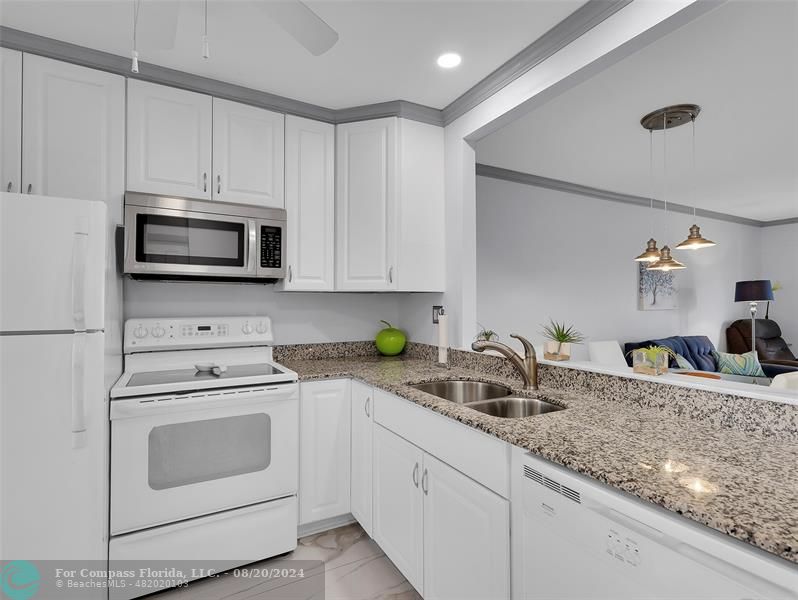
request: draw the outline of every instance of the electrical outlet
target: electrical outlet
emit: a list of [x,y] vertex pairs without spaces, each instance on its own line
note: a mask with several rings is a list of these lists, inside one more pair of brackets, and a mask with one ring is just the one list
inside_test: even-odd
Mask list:
[[436,305],[432,307],[432,320],[433,324],[438,324],[439,322],[439,316],[442,310],[443,310],[443,306]]

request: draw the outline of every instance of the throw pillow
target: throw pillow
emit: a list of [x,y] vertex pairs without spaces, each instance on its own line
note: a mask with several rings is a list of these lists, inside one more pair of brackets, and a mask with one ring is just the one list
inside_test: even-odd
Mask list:
[[676,354],[675,359],[677,365],[680,369],[691,370],[695,370],[695,367],[685,357],[680,354]]
[[718,364],[718,372],[726,374],[759,377],[766,377],[763,371],[755,351],[750,351],[743,354],[734,354],[715,351],[714,355]]

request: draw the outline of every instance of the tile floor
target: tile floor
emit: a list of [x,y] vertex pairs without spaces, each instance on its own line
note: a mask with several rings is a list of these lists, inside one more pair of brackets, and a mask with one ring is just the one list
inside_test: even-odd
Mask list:
[[291,581],[262,578],[236,578],[230,574],[193,582],[184,588],[169,590],[150,596],[150,600],[422,600],[418,594],[376,544],[356,523],[318,534],[299,539],[297,548],[293,553],[247,566],[255,570],[272,566],[291,567],[293,561],[322,561],[323,572],[318,563],[312,565],[303,579]]

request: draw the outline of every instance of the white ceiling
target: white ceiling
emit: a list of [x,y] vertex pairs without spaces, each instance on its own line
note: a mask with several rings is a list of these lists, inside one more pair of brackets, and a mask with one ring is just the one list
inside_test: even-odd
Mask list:
[[[266,0],[209,0],[209,34],[212,58],[205,62],[201,57],[203,2],[196,0],[181,0],[175,48],[157,50],[140,43],[140,60],[336,109],[399,99],[442,108],[578,8],[585,0],[432,0],[422,1],[370,0],[308,0],[306,4],[339,33],[340,40],[328,53],[315,58],[269,19],[258,5]],[[0,0],[0,24],[13,28],[129,57],[131,48],[133,0]],[[459,52],[464,59],[460,67],[449,71],[441,70],[434,62],[443,51]],[[140,13],[141,37],[151,39],[158,24],[146,19],[146,11],[154,12],[145,0]],[[174,0],[148,0],[162,3]]]
[[649,133],[640,126],[639,119],[650,111],[674,103],[698,103],[703,109],[696,122],[697,169],[692,170],[690,125],[667,132],[667,179],[662,176],[662,132],[655,133],[656,162],[655,196],[732,215],[766,221],[798,217],[798,3],[794,0],[732,0],[627,58],[477,143],[478,162],[623,193],[649,197],[652,185],[649,173]]

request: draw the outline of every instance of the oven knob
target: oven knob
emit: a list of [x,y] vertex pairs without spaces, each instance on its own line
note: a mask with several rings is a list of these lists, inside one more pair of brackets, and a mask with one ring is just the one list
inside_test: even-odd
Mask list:
[[252,327],[249,323],[245,323],[242,327],[242,331],[245,335],[249,335],[253,332],[253,328]]
[[133,333],[135,337],[140,339],[146,337],[148,333],[147,329],[141,325],[140,325],[134,329]]
[[162,336],[166,333],[165,329],[159,326],[156,326],[152,331],[152,335],[157,338],[163,337]]
[[258,334],[266,334],[268,331],[268,326],[266,322],[260,322],[257,326],[256,330]]

